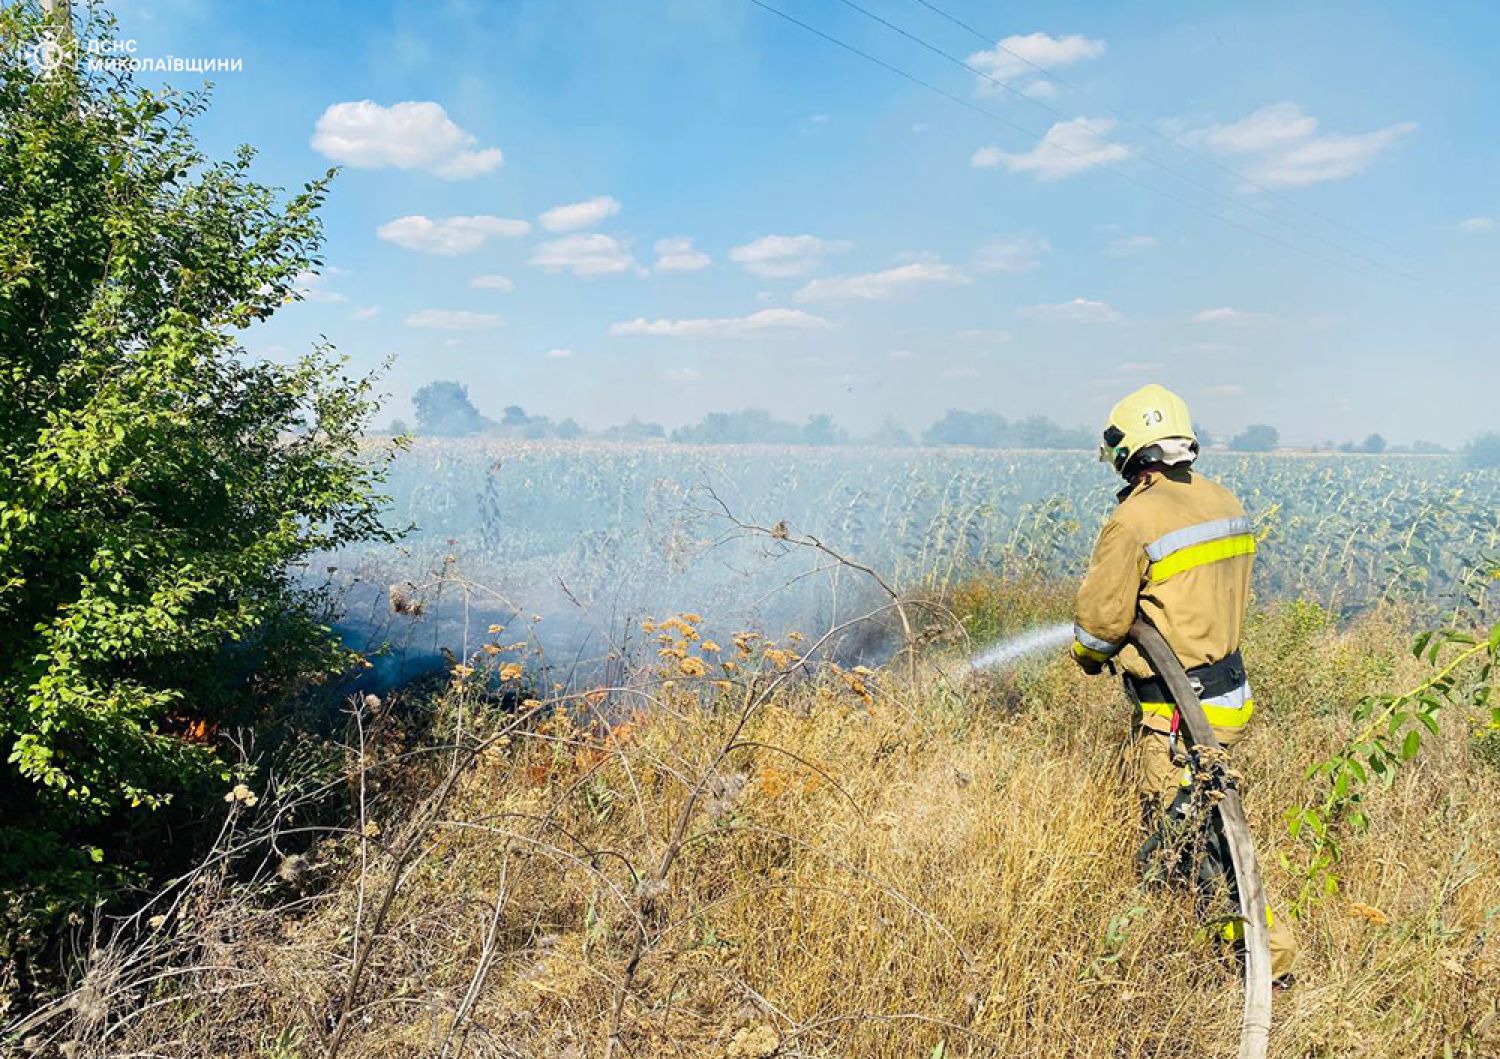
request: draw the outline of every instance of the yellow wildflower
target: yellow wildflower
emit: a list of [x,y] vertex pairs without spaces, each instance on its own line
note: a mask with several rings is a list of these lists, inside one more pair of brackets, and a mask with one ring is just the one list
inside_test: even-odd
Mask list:
[[254,806],[258,800],[257,796],[243,783],[238,783],[224,797],[225,802],[236,803],[242,803],[248,807]]

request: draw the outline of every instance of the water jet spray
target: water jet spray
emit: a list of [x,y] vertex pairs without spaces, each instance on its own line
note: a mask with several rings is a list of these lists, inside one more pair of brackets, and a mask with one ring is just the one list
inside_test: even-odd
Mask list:
[[1073,634],[1072,623],[1059,623],[1038,629],[1034,629],[1019,633],[985,649],[969,660],[968,669],[979,671],[1004,668],[1022,659],[1043,651],[1060,648],[1071,641]]

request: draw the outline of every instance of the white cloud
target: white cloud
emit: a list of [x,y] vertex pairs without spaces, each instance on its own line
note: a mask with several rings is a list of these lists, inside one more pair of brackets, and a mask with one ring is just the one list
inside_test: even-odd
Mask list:
[[913,358],[915,354],[910,349],[892,350],[888,355],[890,359],[897,360],[908,360]]
[[1132,374],[1151,374],[1163,370],[1164,364],[1157,362],[1126,362],[1117,366],[1117,370],[1121,373]]
[[323,303],[340,303],[348,301],[346,296],[326,289],[326,277],[314,272],[305,270],[298,273],[293,280],[293,287],[302,300]]
[[1283,155],[1253,169],[1251,175],[1261,183],[1273,187],[1300,187],[1324,181],[1340,179],[1360,173],[1383,151],[1417,128],[1416,122],[1403,122],[1372,132],[1360,135],[1332,135],[1315,138],[1300,145]]
[[916,262],[877,272],[857,275],[837,276],[812,280],[794,294],[796,302],[809,302],[847,300],[862,301],[882,301],[902,297],[911,287],[928,284],[966,285],[972,281],[956,267],[939,262]]
[[702,377],[702,372],[693,368],[679,368],[666,370],[662,376],[669,381],[685,383],[699,381]]
[[378,306],[365,306],[357,307],[351,314],[351,319],[358,320],[365,320],[372,319],[379,315],[380,310]]
[[1191,317],[1192,322],[1202,324],[1237,323],[1247,323],[1269,319],[1269,315],[1263,312],[1251,311],[1226,306],[1201,310]]
[[668,237],[656,241],[654,249],[658,256],[655,266],[656,271],[695,271],[708,267],[711,263],[709,256],[694,248],[692,239],[688,237]]
[[1457,226],[1460,230],[1473,232],[1488,231],[1497,226],[1494,218],[1486,216],[1474,216],[1461,221]]
[[1144,250],[1157,246],[1159,241],[1153,236],[1147,235],[1120,236],[1109,241],[1105,252],[1109,255],[1115,257],[1123,257],[1130,256]]
[[447,179],[468,179],[490,171],[502,165],[503,156],[500,148],[473,149],[477,139],[454,123],[441,105],[434,102],[400,102],[386,108],[370,100],[332,104],[319,117],[310,145],[329,159],[359,168],[425,169]]
[[1020,273],[1034,270],[1040,266],[1042,257],[1051,251],[1050,243],[1044,238],[1022,236],[1008,240],[994,240],[980,248],[976,256],[975,267],[982,271]]
[[598,233],[570,235],[540,244],[529,263],[550,273],[567,271],[584,278],[620,273],[640,269],[626,247],[614,237]]
[[514,238],[527,234],[531,229],[529,222],[486,215],[456,216],[436,220],[420,215],[410,215],[393,220],[377,228],[377,235],[382,239],[414,251],[449,256],[472,252],[479,249],[492,237]]
[[1107,303],[1090,300],[1079,297],[1063,303],[1035,305],[1018,310],[1019,314],[1025,317],[1042,320],[1093,323],[1117,322],[1123,319],[1122,315]]
[[777,332],[826,329],[831,325],[824,319],[800,310],[784,309],[764,309],[743,317],[707,318],[647,321],[644,317],[611,325],[610,334],[617,336],[649,336],[695,338],[741,338]]
[[1400,122],[1363,134],[1317,134],[1319,121],[1293,102],[1286,101],[1262,107],[1234,123],[1209,127],[1192,136],[1220,154],[1245,156],[1250,162],[1246,175],[1262,187],[1298,187],[1348,177],[1364,171],[1376,157],[1417,128],[1416,122]]
[[813,124],[828,124],[831,120],[831,116],[827,114],[815,114],[810,119]]
[[1013,337],[1010,331],[999,329],[965,329],[955,333],[954,338],[959,341],[989,344],[998,344],[1009,342]]
[[404,318],[405,325],[417,328],[454,331],[487,330],[503,326],[503,318],[499,315],[473,312],[465,310],[446,310],[428,309],[411,313]]
[[1210,127],[1203,136],[1207,145],[1223,153],[1255,153],[1269,150],[1312,135],[1317,129],[1318,119],[1305,113],[1296,103],[1287,101],[1262,107],[1236,122],[1230,124]]
[[1030,83],[1022,90],[1024,95],[1032,99],[1049,100],[1057,97],[1057,86],[1050,80],[1040,79]]
[[1225,384],[1209,385],[1202,388],[1202,393],[1206,396],[1214,398],[1237,398],[1245,396],[1247,390],[1242,384]]
[[944,369],[941,373],[942,378],[948,380],[957,380],[974,379],[979,378],[981,374],[979,370],[972,368],[960,368],[956,367]]
[[[967,58],[968,65],[979,69],[996,81],[1007,81],[1017,77],[1036,76],[1038,66],[1048,70],[1057,70],[1103,55],[1106,49],[1105,41],[1074,35],[1053,38],[1046,33],[1038,32],[1028,35],[1015,35],[1002,39],[994,49],[974,53]],[[980,77],[976,83],[977,94],[998,94],[1004,91],[990,80]]]
[[470,281],[470,286],[475,288],[505,292],[510,292],[514,290],[514,282],[506,276],[498,274],[489,274],[474,276]]
[[1033,172],[1041,180],[1056,180],[1096,166],[1108,165],[1128,157],[1131,153],[1124,145],[1108,141],[1106,137],[1118,124],[1112,119],[1081,118],[1055,123],[1036,147],[1025,153],[1008,153],[995,146],[982,147],[971,157],[971,165],[977,168],[991,168],[1003,166],[1011,173]]
[[730,250],[729,257],[754,274],[767,277],[782,278],[804,275],[812,270],[824,256],[848,251],[853,244],[840,240],[827,240],[811,235],[767,235]]
[[564,359],[571,358],[574,354],[573,350],[568,348],[554,348],[549,350],[545,353],[545,357],[549,359]]
[[557,206],[542,213],[538,220],[543,229],[555,233],[575,231],[595,226],[620,211],[622,203],[610,196],[601,196],[581,202]]

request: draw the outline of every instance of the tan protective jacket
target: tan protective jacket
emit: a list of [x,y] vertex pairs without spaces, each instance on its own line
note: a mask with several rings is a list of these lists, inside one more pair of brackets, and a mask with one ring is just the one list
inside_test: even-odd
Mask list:
[[[1226,488],[1183,467],[1147,474],[1128,493],[1103,526],[1077,600],[1074,653],[1100,662],[1114,657],[1125,673],[1142,678],[1155,675],[1146,658],[1125,640],[1138,610],[1154,624],[1188,670],[1222,659],[1238,648],[1249,594],[1255,539],[1242,505]],[[1220,728],[1238,728],[1248,721],[1253,710],[1248,681],[1238,692],[1203,701],[1209,721]],[[1161,730],[1170,727],[1171,703],[1142,703],[1144,725]]]

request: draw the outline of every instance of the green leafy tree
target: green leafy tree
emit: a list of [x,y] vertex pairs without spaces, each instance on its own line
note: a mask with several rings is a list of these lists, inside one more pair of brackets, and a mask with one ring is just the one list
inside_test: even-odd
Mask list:
[[666,429],[659,424],[642,421],[633,416],[628,422],[610,427],[604,431],[602,436],[607,440],[632,442],[662,440],[666,437]]
[[436,381],[424,385],[413,394],[412,400],[419,434],[431,437],[452,437],[473,435],[492,425],[472,404],[466,386],[454,381]]
[[706,414],[699,423],[678,428],[671,436],[674,441],[689,444],[797,444],[803,441],[802,429],[791,423],[774,419],[768,411],[761,409],[747,409],[735,412],[713,412]]
[[922,434],[923,444],[931,446],[966,446],[996,448],[1005,446],[1009,439],[1009,424],[1003,416],[988,412],[972,412],[950,409]]
[[[42,28],[23,4],[0,9],[0,968],[0,979],[17,976],[55,917],[171,851],[227,777],[211,736],[218,726],[260,723],[308,676],[348,664],[323,622],[327,600],[304,586],[296,565],[313,553],[384,534],[373,489],[385,465],[362,449],[362,429],[374,407],[369,380],[353,377],[322,347],[291,364],[260,363],[247,357],[235,335],[295,298],[294,277],[320,265],[317,216],[331,173],[288,198],[250,179],[251,149],[216,162],[198,151],[190,127],[206,99],[138,88],[124,72],[63,69],[40,77],[22,59]],[[106,38],[113,32],[91,8],[79,36]]]
[[1094,446],[1092,433],[1082,429],[1063,427],[1044,416],[1034,414],[1012,425],[1012,438],[1017,447],[1033,449],[1089,449]]
[[847,433],[835,423],[829,414],[815,414],[810,416],[807,422],[802,429],[802,441],[806,444],[816,446],[834,446],[847,442]]
[[1464,448],[1463,452],[1466,465],[1474,469],[1500,468],[1500,433],[1491,432],[1479,436],[1471,440]]
[[1274,427],[1263,424],[1255,424],[1249,426],[1230,441],[1229,446],[1232,450],[1244,452],[1272,452],[1280,445],[1279,433]]

